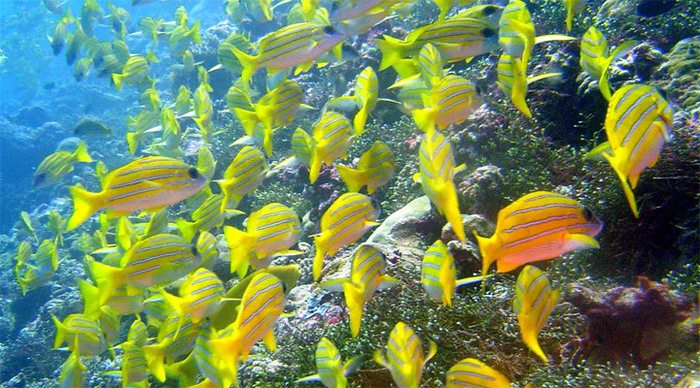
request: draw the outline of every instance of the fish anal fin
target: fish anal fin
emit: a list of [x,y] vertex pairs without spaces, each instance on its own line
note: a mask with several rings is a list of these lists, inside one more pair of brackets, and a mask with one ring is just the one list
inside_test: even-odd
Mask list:
[[569,234],[567,238],[565,245],[566,249],[572,251],[590,249],[596,248],[600,248],[599,243],[593,238],[587,235],[581,234]]

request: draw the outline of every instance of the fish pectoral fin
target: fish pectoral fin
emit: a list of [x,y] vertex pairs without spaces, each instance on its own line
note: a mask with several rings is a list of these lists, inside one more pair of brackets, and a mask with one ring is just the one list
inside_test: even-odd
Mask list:
[[296,383],[303,383],[312,382],[321,381],[320,376],[319,374],[312,374],[314,375],[307,376],[299,379],[294,382]]
[[454,168],[454,173],[455,175],[462,172],[466,171],[466,164],[460,164]]
[[544,43],[542,42],[559,41],[567,41],[576,40],[577,38],[565,35],[557,34],[550,34],[546,35],[543,35],[535,37],[535,44]]
[[412,178],[414,183],[422,183],[421,174],[418,172],[414,174]]
[[493,274],[489,274],[491,275],[481,276],[476,276],[464,278],[456,280],[455,285],[455,287],[458,287],[471,284],[477,283],[494,276]]
[[277,348],[276,340],[274,335],[274,331],[273,330],[269,330],[263,337],[263,341],[268,350],[272,352],[276,352]]
[[320,287],[325,290],[335,292],[343,292],[343,284],[347,283],[350,280],[347,278],[340,278],[336,279],[333,279],[324,281],[320,283]]
[[380,280],[380,282],[378,286],[378,290],[384,290],[395,286],[400,284],[400,280],[391,276],[387,275],[383,275]]
[[580,250],[596,248],[600,248],[599,243],[593,238],[587,235],[581,234],[572,234],[567,237],[566,246],[569,250]]
[[437,350],[437,344],[432,340],[430,340],[430,342],[428,354],[425,358],[424,365],[436,354]]
[[349,375],[359,368],[363,360],[363,356],[359,354],[359,356],[354,357],[349,360],[345,363],[343,367],[342,374],[347,377]]
[[602,154],[612,154],[612,148],[611,143],[607,141],[602,143],[595,147],[583,156],[585,160],[591,160],[604,161],[605,159]]

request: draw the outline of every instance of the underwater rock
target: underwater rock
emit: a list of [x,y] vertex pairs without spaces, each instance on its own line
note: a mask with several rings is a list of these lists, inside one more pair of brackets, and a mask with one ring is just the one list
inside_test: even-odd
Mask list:
[[34,127],[38,127],[51,120],[51,116],[47,110],[40,106],[32,106],[28,107],[25,107],[19,110],[19,112],[14,116],[9,119],[14,123],[20,125]]
[[637,287],[616,287],[602,294],[580,285],[571,285],[566,300],[573,304],[586,317],[589,324],[587,335],[580,344],[583,354],[590,360],[602,362],[611,361],[625,361],[631,354],[631,361],[639,367],[647,367],[659,360],[672,351],[698,352],[697,338],[693,342],[692,333],[678,325],[692,316],[693,312],[692,302],[685,295],[677,295],[668,289],[666,285],[652,281],[640,275]]
[[505,183],[499,167],[492,165],[479,167],[457,184],[460,201],[465,205],[461,208],[465,210],[467,214],[483,214],[490,219],[495,219],[499,210],[504,204],[502,198],[495,193],[500,193]]
[[698,75],[700,71],[700,34],[691,38],[685,39],[677,43],[667,55],[667,60],[660,66],[658,76],[662,77],[666,81],[662,81],[662,86],[672,99],[693,116],[697,120],[700,115],[700,79]]
[[[478,273],[481,269],[481,259],[478,244],[472,239],[468,238],[466,242],[459,241],[449,223],[443,226],[441,236],[441,240],[446,243],[450,253],[455,260],[456,269],[458,273]],[[490,222],[480,215],[474,214],[462,214],[462,220],[465,230],[470,236],[470,231],[475,232],[482,236],[488,236],[493,233],[494,227]]]
[[387,217],[374,231],[367,240],[368,243],[373,243],[381,245],[394,245],[402,247],[420,248],[426,246],[439,237],[438,232],[442,224],[443,220],[437,213],[431,211],[431,203],[427,196],[422,196],[413,200],[397,211]]

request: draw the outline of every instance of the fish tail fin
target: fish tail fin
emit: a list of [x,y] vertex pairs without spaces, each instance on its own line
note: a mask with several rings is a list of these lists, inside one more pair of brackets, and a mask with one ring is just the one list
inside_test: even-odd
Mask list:
[[257,113],[253,111],[246,110],[239,108],[235,108],[234,112],[236,116],[239,120],[245,131],[248,136],[252,136],[256,125],[261,121]]
[[84,307],[83,314],[90,318],[94,319],[98,317],[99,313],[99,288],[82,279],[79,279],[78,282],[81,295],[83,299]]
[[414,120],[416,124],[423,132],[427,134],[432,132],[435,128],[436,111],[433,109],[427,108],[425,109],[416,109],[411,112]]
[[189,34],[193,41],[197,44],[202,44],[200,33],[200,24],[199,20],[197,20],[192,27],[189,32]]
[[165,365],[164,361],[165,357],[165,347],[160,344],[155,344],[153,345],[147,345],[143,347],[143,351],[145,359],[149,369],[155,378],[162,382],[166,381]]
[[482,261],[482,276],[485,277],[491,265],[496,259],[494,254],[495,246],[493,238],[489,238],[480,236],[474,232],[474,235],[477,240]]
[[138,147],[140,134],[135,132],[128,132],[126,135],[127,142],[130,155],[134,155]]
[[382,54],[382,57],[379,70],[383,70],[391,66],[402,59],[404,50],[409,45],[399,39],[384,34],[383,38],[376,41],[379,48]]
[[438,7],[440,11],[440,13],[438,17],[438,21],[443,21],[446,15],[452,7],[455,1],[451,0],[433,0],[433,1]]
[[265,127],[263,131],[263,149],[268,157],[272,156],[273,144],[272,142],[273,138],[273,129],[269,127]]
[[230,250],[230,272],[236,272],[241,279],[246,275],[249,265],[249,260],[253,247],[252,245],[253,241],[249,234],[234,227],[225,226],[224,229],[225,238]]
[[518,314],[518,321],[520,325],[521,330],[521,337],[523,341],[530,350],[542,360],[546,363],[550,362],[547,357],[542,350],[539,344],[537,336],[538,332],[536,324],[532,318],[526,314]]
[[244,83],[246,83],[250,80],[257,69],[257,57],[248,54],[240,50],[233,46],[233,51],[235,56],[237,57],[243,68],[241,74],[241,78]]
[[352,337],[355,338],[359,335],[361,324],[363,309],[363,302],[362,293],[359,287],[351,282],[342,283],[345,296],[346,304],[349,310],[349,315],[350,321],[349,323]]
[[114,84],[117,91],[118,92],[120,92],[123,86],[123,84],[125,76],[121,74],[115,73],[113,74],[112,75],[112,80]]
[[71,231],[80,225],[91,216],[97,212],[101,208],[102,202],[100,193],[95,193],[87,191],[80,186],[71,186],[69,189],[71,195],[73,199],[73,204],[74,210],[66,226],[66,231]]
[[365,185],[364,180],[364,171],[358,169],[354,169],[350,167],[342,165],[336,165],[336,168],[341,179],[345,184],[349,192],[359,192],[361,188]]
[[321,247],[322,241],[319,236],[315,236],[314,239],[316,250],[313,265],[313,278],[316,282],[320,276],[326,251],[325,249]]
[[181,328],[183,320],[185,319],[185,311],[184,307],[185,301],[181,298],[171,294],[162,289],[161,288],[160,292],[167,304],[171,306],[173,311],[177,314],[179,318],[178,322],[178,326],[172,339],[175,340]]
[[77,162],[91,163],[93,161],[91,157],[88,153],[86,144],[84,142],[80,142],[73,154],[73,156]]
[[90,271],[97,284],[99,297],[97,303],[98,303],[98,307],[104,305],[112,294],[114,290],[122,285],[121,278],[121,272],[120,268],[110,266],[93,260],[90,264]]
[[364,132],[365,127],[368,115],[367,105],[363,105],[363,106],[356,114],[353,119],[353,125],[356,135],[359,136]]
[[309,167],[309,174],[310,184],[314,184],[318,177],[320,173],[322,161],[320,157],[317,152],[313,152],[312,155]]
[[345,363],[343,367],[342,374],[347,377],[347,376],[351,374],[356,370],[357,370],[360,365],[361,361],[362,363],[363,356],[359,355],[361,356],[356,356],[352,358]]
[[606,160],[610,163],[617,175],[619,179],[626,198],[628,202],[632,212],[635,218],[639,218],[639,211],[637,206],[635,197],[631,187],[628,182],[628,178],[624,174],[619,168],[615,158],[607,154],[603,154]]
[[196,232],[195,222],[189,222],[184,219],[180,218],[175,221],[176,226],[183,238],[186,242],[192,241]]
[[51,316],[56,328],[56,334],[54,344],[54,349],[59,348],[61,344],[65,341],[65,337],[67,332],[67,328],[57,317],[52,314],[51,315]]
[[462,217],[457,200],[456,195],[455,189],[453,187],[452,189],[454,197],[454,204],[446,207],[444,215],[448,222],[450,222],[452,229],[459,240],[466,243],[466,237]]
[[24,296],[28,290],[29,285],[27,281],[22,278],[18,278],[20,277],[16,278],[16,281],[20,288],[22,295]]

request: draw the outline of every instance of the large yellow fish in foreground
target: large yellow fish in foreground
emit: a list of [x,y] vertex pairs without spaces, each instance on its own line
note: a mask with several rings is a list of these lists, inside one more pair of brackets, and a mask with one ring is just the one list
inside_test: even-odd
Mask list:
[[381,350],[377,350],[374,355],[375,362],[387,368],[391,373],[393,380],[399,388],[418,388],[420,383],[424,366],[437,352],[437,346],[434,341],[430,340],[430,348],[427,356],[423,354],[423,350],[420,339],[411,327],[402,322],[398,322],[392,331],[388,340],[386,353]]
[[327,111],[321,117],[318,122],[314,127],[312,136],[313,142],[309,173],[310,183],[314,184],[321,170],[322,163],[331,164],[336,159],[345,156],[352,143],[355,133],[349,120],[341,114],[334,112]]
[[367,231],[375,226],[379,225],[376,221],[379,216],[379,209],[375,207],[370,197],[359,193],[346,193],[337,198],[323,215],[320,221],[321,233],[314,237],[316,252],[313,265],[313,277],[316,281],[320,276],[324,259],[326,254],[333,255],[342,247],[353,244],[363,236]]
[[545,362],[549,361],[539,345],[537,337],[550,315],[552,310],[560,298],[560,291],[551,289],[549,279],[546,273],[533,266],[528,265],[521,271],[516,282],[516,294],[513,304],[513,309],[516,314],[520,328],[521,336],[523,340],[530,350]]
[[586,156],[591,157],[602,155],[611,164],[619,179],[630,207],[635,217],[640,217],[633,191],[637,184],[641,173],[648,167],[654,166],[658,160],[662,148],[666,142],[672,139],[673,110],[657,89],[649,85],[637,84],[628,84],[617,90],[612,96],[609,103],[605,124],[608,141],[598,146]]
[[66,226],[66,231],[73,230],[95,213],[101,210],[106,210],[110,216],[122,216],[139,210],[156,211],[181,201],[196,193],[206,184],[207,180],[197,169],[177,160],[164,157],[152,156],[136,160],[108,174],[102,182],[102,191],[98,193],[89,192],[79,186],[70,186],[70,192],[73,198],[74,211]]
[[602,224],[593,213],[578,202],[561,194],[544,191],[538,191],[524,196],[499,211],[495,233],[489,238],[476,235],[482,259],[482,275],[486,275],[491,264],[496,260],[498,273],[511,271],[525,264],[557,257],[574,250],[598,248],[599,244],[594,238],[602,228]]
[[456,190],[453,181],[455,173],[464,168],[463,166],[455,167],[454,159],[449,141],[446,137],[437,131],[432,131],[422,139],[419,150],[419,172],[414,175],[413,180],[421,184],[424,192],[429,198],[440,214],[444,215],[448,222],[450,222],[453,230],[460,241],[466,241],[463,223],[459,208]]

